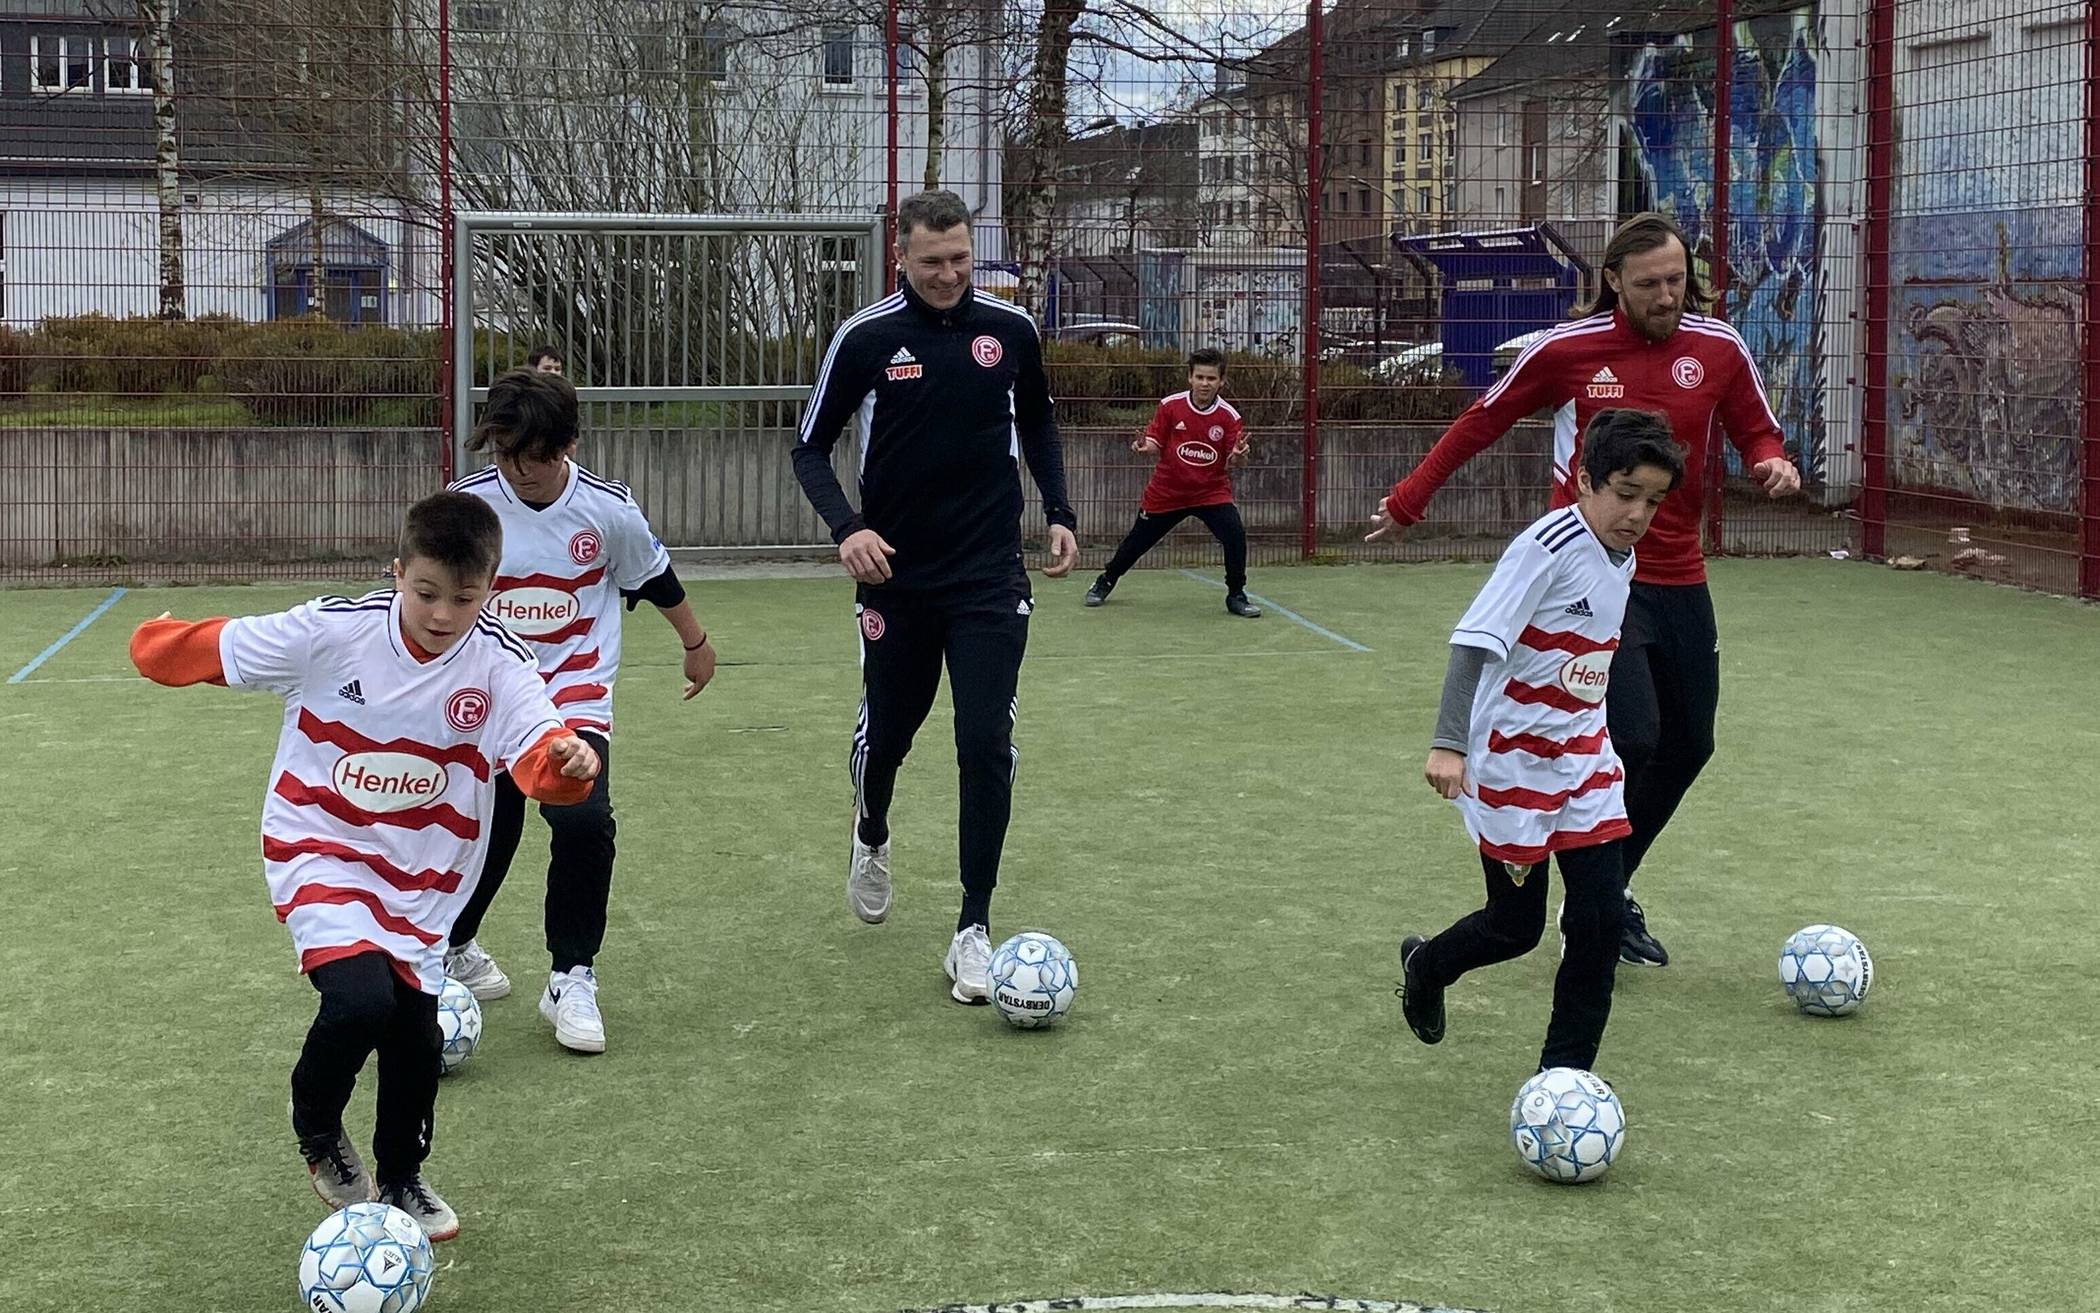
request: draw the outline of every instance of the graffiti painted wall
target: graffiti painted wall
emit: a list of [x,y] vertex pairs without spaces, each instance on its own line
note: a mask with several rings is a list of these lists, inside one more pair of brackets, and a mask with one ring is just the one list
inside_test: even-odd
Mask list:
[[1898,39],[1891,265],[1888,433],[1892,489],[1958,497],[2013,511],[2071,513],[2078,507],[2082,144],[2082,16],[2044,23],[2051,15],[1983,24],[1954,42],[1933,15],[1900,6]]
[[[1726,316],[1747,341],[1763,375],[1769,399],[1805,476],[1816,479],[1824,466],[1826,358],[1823,340],[1826,295],[1818,245],[1825,216],[1817,112],[1818,36],[1812,9],[1736,23],[1730,88],[1729,263],[1732,275]],[[1625,48],[1621,55],[1621,209],[1624,215],[1650,208],[1673,215],[1691,236],[1702,260],[1713,248],[1715,106],[1714,35],[1707,31]]]

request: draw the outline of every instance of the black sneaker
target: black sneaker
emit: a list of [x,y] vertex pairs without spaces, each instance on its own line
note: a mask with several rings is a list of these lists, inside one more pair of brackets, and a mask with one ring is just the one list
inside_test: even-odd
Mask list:
[[456,1237],[460,1230],[458,1217],[419,1174],[398,1182],[381,1184],[378,1195],[378,1201],[401,1210],[415,1220],[432,1243],[448,1241]]
[[1251,604],[1244,592],[1233,592],[1226,595],[1225,608],[1230,614],[1245,618],[1260,618],[1263,613],[1260,608]]
[[1115,581],[1110,579],[1106,575],[1102,575],[1090,586],[1084,597],[1084,606],[1091,608],[1103,605],[1115,587]]
[[1411,965],[1413,956],[1428,941],[1421,935],[1409,935],[1403,939],[1400,949],[1403,971],[1403,982],[1398,992],[1402,1000],[1403,1015],[1416,1036],[1425,1044],[1433,1045],[1441,1042],[1445,1029],[1445,1013],[1442,988],[1432,986],[1421,980]]
[[1660,968],[1668,964],[1669,956],[1664,947],[1648,932],[1643,911],[1639,903],[1628,895],[1626,904],[1619,961],[1628,965]]

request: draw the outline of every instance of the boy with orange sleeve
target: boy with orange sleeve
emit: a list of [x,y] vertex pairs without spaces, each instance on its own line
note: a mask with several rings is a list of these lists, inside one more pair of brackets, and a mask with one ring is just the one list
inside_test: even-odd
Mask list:
[[[322,1001],[291,1079],[291,1119],[316,1192],[333,1208],[374,1197],[409,1212],[435,1242],[457,1235],[458,1217],[423,1179],[441,1064],[437,1008],[447,933],[480,876],[497,772],[506,770],[527,796],[568,804],[586,798],[599,763],[591,747],[563,726],[527,649],[481,613],[501,556],[501,522],[479,498],[448,491],[410,508],[394,568],[395,587],[357,598],[324,597],[277,614],[186,622],[163,616],[140,626],[131,640],[131,659],[145,677],[170,686],[204,683],[276,692],[287,704],[261,823],[264,872],[273,905]],[[360,1069],[378,1053],[374,1181],[344,1131],[341,1119]]]

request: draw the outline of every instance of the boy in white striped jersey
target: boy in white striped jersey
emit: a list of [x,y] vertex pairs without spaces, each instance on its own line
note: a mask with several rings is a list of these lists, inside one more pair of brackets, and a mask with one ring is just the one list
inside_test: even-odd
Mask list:
[[[572,460],[579,439],[578,398],[572,385],[555,373],[516,369],[496,379],[470,446],[491,452],[494,464],[452,485],[491,504],[502,523],[504,552],[487,613],[531,649],[564,725],[589,742],[605,765],[589,798],[570,806],[541,806],[551,832],[544,921],[552,971],[538,1007],[562,1046],[579,1053],[603,1052],[606,1040],[594,964],[606,929],[617,829],[610,794],[609,762],[613,691],[621,654],[623,595],[630,611],[640,600],[654,603],[681,640],[688,700],[712,681],[716,652],[693,613],[667,553],[625,485],[601,478]],[[508,872],[523,831],[525,796],[499,776],[487,869],[452,931],[445,970],[482,1000],[508,995],[509,979],[475,940],[481,921]]]
[[1485,870],[1487,904],[1432,939],[1410,934],[1402,943],[1404,1017],[1423,1043],[1439,1043],[1446,1027],[1442,992],[1467,971],[1523,955],[1536,945],[1545,927],[1549,857],[1557,854],[1567,891],[1561,925],[1566,942],[1540,1067],[1592,1067],[1608,1017],[1625,907],[1622,841],[1629,833],[1621,765],[1606,726],[1605,698],[1635,565],[1634,547],[1684,473],[1683,457],[1663,416],[1614,409],[1595,415],[1583,437],[1576,505],[1550,512],[1518,534],[1452,636],[1450,665],[1424,777],[1440,795],[1457,803]]
[[[139,626],[129,646],[134,665],[150,680],[173,686],[203,683],[276,692],[287,702],[262,820],[262,857],[270,898],[321,1001],[291,1080],[293,1126],[315,1190],[333,1208],[377,1197],[412,1214],[434,1242],[457,1235],[458,1218],[420,1174],[431,1140],[441,1045],[437,1014],[445,935],[475,885],[485,856],[497,771],[545,803],[571,803],[587,797],[599,760],[587,742],[563,727],[524,645],[480,614],[502,551],[500,524],[484,502],[442,492],[410,508],[395,566],[396,589],[355,599],[327,597],[275,614],[187,623],[164,616]],[[377,1053],[376,1183],[343,1130],[342,1116],[361,1068]]]

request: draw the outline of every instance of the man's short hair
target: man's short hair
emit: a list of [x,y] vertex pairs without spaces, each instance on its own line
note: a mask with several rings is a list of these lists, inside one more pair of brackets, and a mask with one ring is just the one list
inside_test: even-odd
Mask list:
[[1204,366],[1215,368],[1222,377],[1226,369],[1226,358],[1223,350],[1213,347],[1202,347],[1191,351],[1188,357],[1188,368],[1193,369]]
[[946,232],[960,225],[969,225],[972,215],[965,202],[955,192],[944,190],[920,191],[899,203],[896,216],[898,244],[907,247],[913,229],[919,229],[935,234]]
[[536,370],[547,360],[565,364],[565,358],[559,349],[550,344],[541,344],[532,348],[527,357],[527,365]]
[[446,491],[431,495],[414,504],[407,513],[398,545],[398,555],[404,568],[417,559],[435,563],[463,582],[485,583],[493,578],[502,555],[502,529],[500,520],[489,502],[468,493]]
[[468,444],[470,449],[518,459],[549,461],[564,453],[577,439],[580,426],[577,394],[573,385],[561,376],[530,369],[513,369],[498,377],[491,386],[487,403]]
[[1607,409],[1593,416],[1583,434],[1581,462],[1592,486],[1601,490],[1615,473],[1630,473],[1644,465],[1668,470],[1672,491],[1681,483],[1685,469],[1683,450],[1675,441],[1667,419],[1658,413],[1627,408]]

